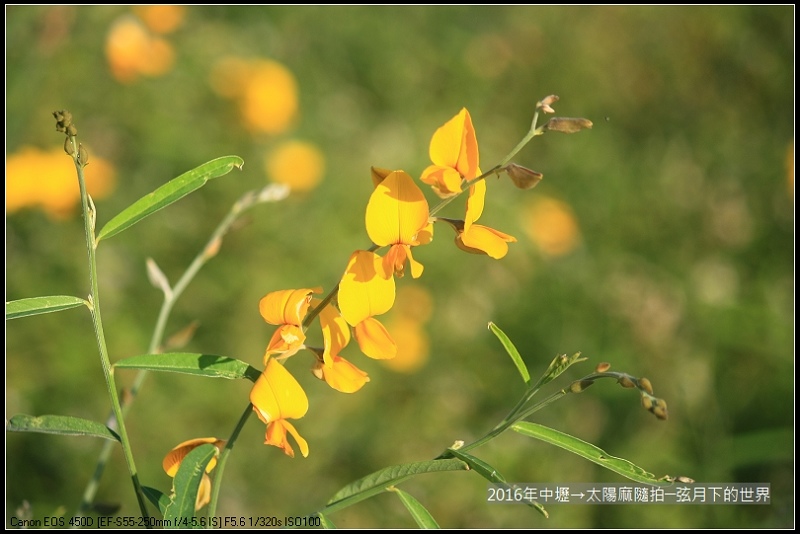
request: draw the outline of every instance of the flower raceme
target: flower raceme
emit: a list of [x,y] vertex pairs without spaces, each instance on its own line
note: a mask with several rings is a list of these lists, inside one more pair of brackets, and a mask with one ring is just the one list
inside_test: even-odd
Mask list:
[[[177,473],[182,461],[192,450],[201,445],[210,443],[214,445],[218,451],[225,446],[226,442],[215,437],[209,437],[205,438],[197,438],[183,442],[176,446],[166,455],[162,462],[162,466],[164,470],[169,476],[174,478]],[[198,510],[210,502],[211,494],[211,481],[208,475],[216,465],[217,461],[216,456],[208,462],[202,478],[195,505],[195,510]]]
[[308,409],[308,398],[300,385],[292,375],[274,358],[268,358],[265,369],[256,382],[250,394],[250,401],[259,419],[267,425],[265,443],[281,448],[286,454],[294,458],[294,450],[289,442],[287,434],[291,434],[304,457],[308,457],[309,449],[306,440],[302,438],[295,428],[287,419],[298,419],[303,417]]

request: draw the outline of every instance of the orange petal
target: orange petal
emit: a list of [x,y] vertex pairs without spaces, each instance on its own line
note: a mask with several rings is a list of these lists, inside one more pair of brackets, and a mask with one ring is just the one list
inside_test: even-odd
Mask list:
[[198,490],[195,507],[196,512],[201,509],[201,508],[209,503],[211,499],[211,480],[209,476],[205,473],[204,473]]
[[468,115],[467,109],[463,108],[458,114],[436,130],[432,137],[429,148],[429,155],[432,162],[436,165],[455,168],[458,164],[465,128],[465,122]]
[[485,202],[486,186],[485,180],[482,180],[470,186],[466,207],[466,212],[464,224],[465,232],[482,214]]
[[361,350],[366,355],[375,359],[387,359],[394,358],[397,352],[397,348],[395,343],[384,326],[376,319],[370,317],[355,325],[355,336]]
[[361,389],[369,379],[368,375],[347,360],[339,356],[334,356],[331,368],[319,363],[315,370],[315,374],[319,373],[323,379],[335,390],[346,393],[353,393]]
[[468,252],[475,253],[482,253],[496,259],[500,259],[506,255],[508,251],[508,243],[518,241],[514,237],[494,229],[479,225],[472,225],[470,228],[457,236],[456,243],[459,247]]
[[287,324],[281,326],[275,331],[265,352],[264,363],[266,366],[267,358],[273,354],[280,354],[283,358],[287,358],[293,355],[302,348],[306,338],[301,327]]
[[259,311],[266,322],[276,325],[286,324],[301,325],[302,321],[306,314],[310,303],[312,293],[320,293],[322,288],[303,288],[305,289],[288,290],[284,290],[272,292],[262,298],[259,304]]
[[382,246],[397,244],[405,244],[416,245],[416,236],[419,231],[428,224],[429,212],[428,205],[423,193],[410,176],[402,171],[393,171],[375,189],[371,196],[367,207],[365,221],[368,234],[371,240],[376,244]]
[[300,385],[284,366],[274,359],[270,358],[265,369],[256,382],[250,394],[250,400],[258,417],[266,424],[280,419],[293,418],[302,418],[308,410],[308,398]]
[[461,192],[461,186],[463,179],[461,175],[455,168],[432,165],[426,168],[420,178],[422,182],[432,186],[437,195],[441,198],[447,198]]
[[[218,451],[224,446],[226,442],[215,437],[208,437],[204,438],[197,438],[185,441],[173,448],[165,457],[162,462],[162,466],[164,470],[169,476],[174,477],[178,470],[181,462],[193,449],[203,444],[212,443],[217,447]],[[212,458],[206,468],[206,472],[210,472],[216,465],[216,458]]]
[[319,314],[320,325],[322,329],[324,344],[323,360],[327,368],[332,368],[334,361],[334,357],[350,342],[350,332],[348,324],[335,307],[331,305],[327,305]]
[[381,257],[369,251],[356,251],[351,256],[339,288],[339,306],[343,317],[350,325],[356,325],[368,317],[382,314],[389,310],[394,303],[395,291],[395,283],[392,277],[385,278],[383,265]]
[[293,425],[287,421],[283,420],[278,420],[268,425],[266,433],[265,444],[276,446],[282,449],[289,457],[294,457],[294,451],[287,438],[287,432],[292,435],[300,448],[301,452],[304,457],[308,456],[309,450],[307,442],[297,431]]

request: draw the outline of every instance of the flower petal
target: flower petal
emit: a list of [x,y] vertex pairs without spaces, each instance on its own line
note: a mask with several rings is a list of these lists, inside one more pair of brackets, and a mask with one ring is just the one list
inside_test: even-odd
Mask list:
[[264,363],[266,366],[267,360],[272,354],[280,354],[283,358],[287,358],[293,355],[303,347],[306,337],[301,327],[289,324],[286,324],[279,327],[274,333],[266,350],[264,358]]
[[250,402],[254,405],[254,410],[262,421],[267,424],[277,420],[289,418],[302,418],[308,410],[308,398],[300,385],[284,366],[274,359],[270,358],[265,369],[256,382],[250,394]]
[[369,251],[356,251],[351,256],[339,287],[339,306],[343,317],[350,325],[356,325],[368,317],[382,314],[389,310],[394,303],[395,293],[395,283],[392,276],[386,277],[381,257]]
[[365,222],[369,237],[376,245],[383,246],[398,244],[405,244],[414,245],[418,244],[416,240],[417,233],[428,224],[429,210],[427,202],[421,190],[407,173],[400,171],[393,171],[375,189],[370,197],[366,212]]
[[456,243],[461,249],[471,253],[485,254],[495,259],[499,259],[505,256],[508,251],[508,243],[518,241],[514,237],[494,229],[480,225],[473,224],[469,229],[459,234],[456,238]]
[[335,390],[345,393],[353,393],[359,390],[370,380],[367,373],[359,369],[349,361],[339,356],[334,356],[331,368],[319,362],[314,370],[314,374],[319,378],[323,379]]
[[266,322],[276,325],[289,324],[300,326],[307,312],[310,302],[312,293],[321,293],[322,289],[318,288],[307,288],[291,290],[283,290],[272,292],[262,298],[259,304],[259,309],[262,316]]
[[[162,462],[162,466],[164,470],[169,476],[174,477],[178,470],[180,464],[185,457],[195,448],[203,444],[212,443],[217,447],[218,451],[224,446],[226,442],[215,437],[207,437],[205,438],[197,438],[185,441],[173,448],[165,457]],[[216,465],[216,458],[212,458],[206,467],[206,472],[210,472]]]
[[444,167],[435,165],[431,165],[424,170],[420,178],[422,182],[432,186],[437,195],[441,198],[447,198],[461,192],[461,186],[463,179],[460,173],[454,167]]
[[465,232],[482,214],[485,202],[486,188],[485,180],[482,180],[470,186],[466,207],[466,211],[464,223]]
[[350,342],[350,332],[348,324],[335,307],[331,305],[327,305],[319,314],[319,318],[322,331],[324,344],[323,359],[326,367],[331,368],[334,363],[334,357]]
[[376,319],[370,317],[355,325],[355,336],[361,350],[366,355],[375,359],[390,359],[395,357],[397,352],[397,346],[384,326]]
[[[462,142],[464,138],[465,128],[465,123],[468,116],[467,109],[463,108],[458,114],[436,130],[432,137],[429,148],[429,155],[431,160],[435,165],[455,168],[458,164],[462,149]],[[471,127],[471,117],[469,120]]]

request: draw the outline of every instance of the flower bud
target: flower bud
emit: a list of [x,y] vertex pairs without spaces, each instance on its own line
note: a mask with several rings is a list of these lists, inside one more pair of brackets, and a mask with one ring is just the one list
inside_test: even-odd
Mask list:
[[74,146],[70,138],[69,137],[65,137],[64,150],[65,151],[67,155],[71,156],[73,155],[75,151]]
[[628,375],[622,375],[618,380],[618,382],[622,387],[627,388],[634,388],[635,384]]
[[642,395],[641,399],[642,405],[645,409],[649,411],[653,409],[653,403],[652,398],[646,395]]
[[78,162],[83,166],[87,165],[88,163],[88,153],[84,147],[80,144],[79,143],[78,156]]
[[595,371],[597,373],[603,373],[608,371],[611,367],[610,363],[605,362],[601,362],[596,366]]
[[543,178],[543,174],[513,163],[511,163],[504,169],[517,188],[525,190],[534,188]]
[[583,118],[552,117],[545,126],[545,129],[549,131],[556,131],[564,133],[576,133],[583,129],[591,129],[593,125],[592,121]]
[[555,112],[551,105],[560,99],[557,95],[549,95],[537,103],[537,108],[541,108],[543,112],[548,113],[555,113]]
[[651,383],[648,379],[643,377],[638,380],[639,386],[641,389],[645,391],[651,395],[653,395],[653,389]]

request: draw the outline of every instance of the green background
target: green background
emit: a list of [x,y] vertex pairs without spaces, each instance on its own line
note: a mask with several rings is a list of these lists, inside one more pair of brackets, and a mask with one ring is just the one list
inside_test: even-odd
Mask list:
[[[581,352],[591,360],[567,374],[576,379],[602,361],[637,376],[647,376],[670,407],[670,420],[662,423],[640,408],[637,394],[603,382],[538,414],[535,420],[589,441],[658,475],[684,475],[701,482],[770,482],[774,501],[770,506],[551,506],[549,520],[520,505],[486,505],[486,481],[471,473],[426,474],[401,486],[428,507],[441,526],[456,528],[757,528],[794,526],[794,200],[792,155],[794,151],[794,7],[189,7],[182,27],[166,37],[176,51],[175,67],[163,76],[121,85],[109,73],[103,50],[109,27],[130,7],[6,7],[6,156],[27,144],[49,149],[62,145],[50,112],[68,108],[76,118],[80,139],[117,168],[117,190],[97,205],[100,225],[140,196],[202,162],[231,153],[245,158],[244,170],[211,182],[201,191],[102,244],[98,251],[104,320],[112,361],[146,351],[161,297],[147,282],[145,259],[153,257],[171,280],[177,279],[239,195],[266,183],[262,157],[279,139],[297,137],[318,144],[328,161],[325,179],[315,190],[251,210],[178,302],[167,330],[173,333],[196,319],[201,327],[185,350],[233,356],[258,367],[273,328],[258,316],[258,299],[276,289],[335,285],[352,250],[368,245],[362,214],[371,191],[370,166],[404,169],[416,178],[428,164],[428,143],[434,130],[466,106],[473,116],[484,169],[499,161],[527,131],[536,100],[557,93],[557,115],[590,118],[595,129],[572,136],[553,133],[534,140],[515,160],[546,175],[536,190],[519,192],[506,180],[491,180],[483,222],[520,238],[503,261],[465,254],[453,247],[445,227],[414,256],[427,266],[423,278],[398,282],[423,286],[433,296],[430,363],[413,376],[393,373],[350,348],[350,360],[370,373],[371,382],[356,395],[339,394],[307,374],[304,354],[287,364],[309,394],[311,409],[296,425],[311,446],[310,458],[290,458],[263,443],[265,426],[252,417],[237,443],[221,490],[220,516],[301,516],[320,508],[340,487],[384,466],[433,458],[456,440],[477,439],[499,421],[524,389],[520,377],[485,324],[493,320],[512,338],[536,377],[556,354]],[[6,415],[55,413],[104,421],[109,407],[89,316],[83,308],[6,323]],[[160,468],[162,455],[182,440],[211,435],[227,437],[246,404],[250,383],[152,373],[128,420],[142,483],[168,491],[171,481]],[[74,513],[101,445],[96,439],[6,433],[6,522],[27,501],[35,517]],[[87,295],[88,281],[81,220],[54,221],[36,209],[6,215],[6,300],[52,294]],[[212,93],[207,80],[214,62],[228,55],[278,60],[293,72],[299,84],[301,119],[282,137],[252,136],[241,124],[234,104]],[[566,452],[509,432],[475,452],[515,482],[623,482],[622,478]],[[523,236],[521,210],[537,194],[569,203],[581,228],[581,246],[569,255],[550,259]],[[330,517],[340,527],[414,527],[396,495],[384,494]],[[100,485],[98,502],[122,505],[120,515],[138,515],[121,454],[117,450]],[[120,385],[130,384],[133,373],[119,371]]]

